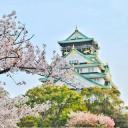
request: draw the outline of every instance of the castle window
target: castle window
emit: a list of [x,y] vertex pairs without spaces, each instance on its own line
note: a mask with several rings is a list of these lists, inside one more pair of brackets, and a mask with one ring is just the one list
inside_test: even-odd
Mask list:
[[77,63],[79,63],[79,60],[77,60]]
[[78,74],[79,73],[79,69],[77,69]]
[[71,61],[69,61],[69,64],[71,64]]
[[88,68],[88,72],[90,72],[90,68]]
[[74,60],[74,63],[76,63],[76,60]]
[[82,73],[82,69],[80,69],[80,73]]
[[94,68],[92,68],[92,72],[94,72]]

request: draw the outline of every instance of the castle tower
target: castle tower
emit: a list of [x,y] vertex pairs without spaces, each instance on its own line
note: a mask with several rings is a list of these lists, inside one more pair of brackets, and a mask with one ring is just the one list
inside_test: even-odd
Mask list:
[[[78,31],[77,26],[76,29],[66,40],[58,41],[59,46],[60,45],[62,53],[62,57],[70,64],[74,64],[75,71],[74,69],[73,74],[75,74],[75,82],[78,83],[79,83],[80,87],[84,88],[87,87],[91,87],[95,86],[104,87],[111,89],[111,88],[118,89],[112,81],[110,73],[110,69],[108,64],[107,62],[105,66],[98,57],[98,52],[97,52],[99,49],[97,41],[94,41],[94,38],[90,38]],[[58,80],[57,80],[54,82],[58,85],[67,85],[67,84]],[[43,83],[44,78],[40,78],[40,82],[41,80]]]
[[[68,62],[71,64],[74,64],[75,72],[78,78],[75,78],[78,80],[75,80],[85,87],[91,87],[96,85],[97,86],[111,88],[117,89],[117,88],[114,83],[113,83],[111,78],[110,71],[108,63],[107,62],[105,66],[98,57],[98,53],[97,51],[101,49],[98,46],[98,45],[97,41],[94,41],[94,38],[90,38],[78,31],[77,27],[76,25],[76,29],[66,40],[58,41],[59,46],[60,45],[62,53],[62,57]],[[84,79],[83,81],[81,80]]]
[[74,33],[70,35],[67,39],[62,41],[58,41],[58,44],[61,46],[62,56],[66,55],[69,51],[71,51],[73,45],[74,43],[74,48],[78,50],[80,52],[85,55],[88,54],[92,54],[98,50],[99,49],[98,44],[95,40],[94,42],[94,38],[89,38],[77,30],[77,26],[76,25],[76,29]]

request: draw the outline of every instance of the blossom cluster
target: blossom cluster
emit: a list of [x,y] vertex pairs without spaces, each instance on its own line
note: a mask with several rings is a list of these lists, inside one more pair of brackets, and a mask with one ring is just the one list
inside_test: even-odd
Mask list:
[[[74,81],[74,77],[73,75],[69,76],[71,75],[67,75],[72,72],[72,69],[74,69],[73,65],[68,64],[62,57],[57,54],[58,55],[55,55],[55,51],[52,53],[54,53],[51,64],[48,64],[45,57],[46,53],[45,50],[46,44],[43,44],[43,49],[42,53],[38,46],[33,46],[29,39],[26,39],[27,34],[28,32],[25,27],[26,26],[19,21],[18,22],[18,23],[15,22],[16,16],[16,11],[13,11],[12,13],[6,16],[4,13],[3,18],[4,19],[0,20],[0,74],[9,72],[14,73],[14,72],[23,71],[29,74],[38,74],[42,76],[50,78],[50,82],[47,84],[53,83],[54,79],[57,78],[55,79],[61,78],[61,81],[73,83],[70,81]],[[19,24],[18,28],[17,25],[17,24]]]
[[114,127],[115,123],[114,123],[113,119],[109,118],[111,117],[104,116],[103,114],[101,115],[97,115],[99,116],[89,113],[91,112],[76,112],[70,111],[70,115],[69,113],[68,115],[71,119],[67,121],[67,124],[66,125],[70,127],[92,127],[103,126],[110,127]]
[[[18,123],[19,123],[21,118],[27,116],[31,115],[32,116],[36,117],[39,116],[38,112],[41,112],[49,109],[50,107],[50,105],[48,104],[42,104],[38,105],[35,107],[31,109],[31,107],[26,105],[27,104],[23,104],[27,101],[28,101],[28,97],[23,97],[19,95],[19,96],[15,98],[9,99],[7,95],[3,95],[0,100],[0,126],[4,126],[10,128],[17,128],[19,127],[15,124]],[[16,105],[20,106],[22,107],[16,107]]]

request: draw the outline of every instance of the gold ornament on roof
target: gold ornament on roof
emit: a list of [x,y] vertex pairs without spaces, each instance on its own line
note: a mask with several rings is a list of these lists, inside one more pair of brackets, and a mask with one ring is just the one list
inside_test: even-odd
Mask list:
[[91,53],[92,54],[95,52],[92,50]]
[[91,48],[90,47],[91,53],[92,55],[94,52],[95,51]]
[[108,63],[106,62],[107,67],[108,65]]
[[76,27],[76,32],[77,30],[77,25]]
[[87,64],[90,64],[94,62],[88,61]]
[[90,54],[90,50],[85,50],[83,53],[87,54],[89,52]]
[[71,55],[76,54],[74,55],[78,54],[73,50],[71,53]]
[[64,55],[68,54],[67,49],[66,47],[66,52],[64,52]]
[[74,47],[74,43],[72,49],[72,50],[76,49]]

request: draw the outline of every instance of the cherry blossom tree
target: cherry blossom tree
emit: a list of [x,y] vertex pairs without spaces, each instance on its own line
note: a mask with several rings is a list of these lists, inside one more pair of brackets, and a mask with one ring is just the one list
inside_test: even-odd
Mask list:
[[[7,76],[9,76],[15,81],[11,75],[10,73],[18,72],[19,71],[23,71],[29,74],[37,74],[45,77],[49,77],[50,78],[50,82],[48,83],[53,83],[54,80],[57,79],[61,78],[62,81],[68,82],[74,79],[74,76],[72,75],[68,75],[68,73],[71,73],[73,68],[74,68],[73,65],[70,65],[63,59],[58,55],[59,54],[55,55],[55,51],[53,51],[53,56],[51,64],[48,64],[45,57],[46,53],[45,50],[46,44],[43,44],[43,51],[40,50],[38,46],[33,46],[30,40],[34,35],[31,37],[27,39],[26,38],[28,32],[25,27],[25,24],[22,24],[19,20],[18,22],[19,26],[17,28],[16,17],[16,11],[13,11],[12,13],[6,16],[4,13],[3,18],[4,19],[0,20],[0,75],[5,74],[6,72]],[[18,85],[25,84],[27,83],[23,81],[15,84],[17,84]]]
[[[48,104],[42,104],[38,105],[35,107],[31,109],[31,107],[26,105],[27,104],[23,104],[27,101],[28,101],[28,97],[27,96],[23,97],[22,97],[19,95],[18,97],[10,99],[9,98],[7,95],[7,94],[6,90],[3,90],[4,94],[0,100],[0,126],[2,127],[13,128],[17,128],[19,127],[15,124],[18,123],[19,123],[21,118],[24,117],[28,116],[30,115],[35,117],[39,116],[38,113],[39,112],[45,111],[49,109],[50,108],[50,104],[46,103]],[[20,107],[16,107],[17,104]]]
[[[47,81],[47,84],[52,84],[54,80],[59,79],[65,82],[69,83],[73,83],[74,79],[74,75],[67,75],[72,73],[72,69],[74,69],[73,65],[70,65],[63,59],[57,54],[58,55],[55,55],[55,51],[53,51],[53,56],[51,64],[49,64],[46,60],[46,54],[45,50],[46,44],[43,44],[43,50],[41,51],[38,46],[33,46],[31,42],[30,43],[31,38],[35,35],[33,35],[29,38],[27,38],[27,34],[28,32],[26,29],[25,24],[22,24],[20,21],[16,22],[16,11],[13,11],[12,13],[6,16],[4,13],[3,17],[4,18],[0,20],[0,75],[5,74],[10,77],[11,77],[17,85],[27,84],[23,81],[18,83],[14,80],[11,74],[17,72],[22,71],[32,75],[37,74],[41,76],[43,76],[47,78],[50,78],[50,81]],[[12,127],[17,128],[16,123],[18,123],[23,116],[27,116],[30,115],[34,116],[38,116],[38,112],[45,110],[45,108],[49,108],[48,104],[44,104],[38,105],[35,108],[31,109],[31,107],[24,104],[28,99],[28,97],[23,97],[19,96],[16,98],[9,99],[7,95],[7,91],[5,91],[1,86],[0,89],[0,95],[1,93],[0,100],[0,126],[4,126],[14,128]],[[0,79],[0,85],[5,85],[6,83]],[[16,107],[16,104],[21,106],[20,108]]]

